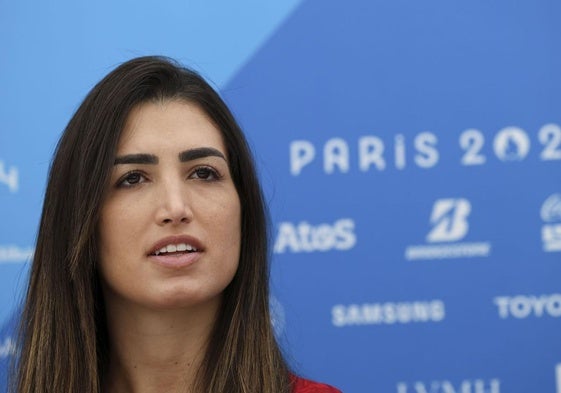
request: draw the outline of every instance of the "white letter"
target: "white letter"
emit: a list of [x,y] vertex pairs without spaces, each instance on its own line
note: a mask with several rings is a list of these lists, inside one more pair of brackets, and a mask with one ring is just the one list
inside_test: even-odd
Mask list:
[[[416,382],[414,385],[414,386],[416,393],[429,393],[424,384],[425,383],[420,382]],[[431,388],[430,392],[433,393],[437,393],[439,389],[439,386],[437,382],[432,382],[431,384]],[[436,386],[436,391],[435,388],[435,384]]]
[[293,252],[300,252],[300,247],[297,235],[294,226],[290,223],[284,223],[280,224],[279,232],[274,246],[274,253],[284,253],[287,246]]
[[364,171],[368,171],[371,164],[375,164],[376,168],[379,170],[384,170],[386,165],[383,157],[384,147],[382,140],[376,137],[372,136],[367,136],[359,139],[359,164],[360,170]]
[[314,250],[324,251],[328,251],[334,246],[335,238],[332,227],[326,224],[322,224],[317,227],[312,229],[311,240]]
[[445,303],[440,300],[434,300],[430,303],[431,313],[431,319],[436,322],[441,321],[445,318]]
[[[442,381],[441,386],[442,384],[442,392],[445,393],[456,393],[456,391],[452,383],[448,381]],[[462,384],[462,393],[466,393],[466,391],[464,389],[464,385],[466,382],[465,380]]]
[[412,318],[411,307],[410,303],[397,303],[396,308],[397,320],[402,323],[408,323],[410,322]]
[[15,166],[10,168],[9,173],[4,167],[4,163],[0,160],[0,183],[4,183],[9,188],[10,192],[14,193],[18,191],[19,187],[19,181],[18,170]]
[[383,322],[383,318],[382,309],[380,305],[376,303],[372,304],[362,304],[362,312],[364,319],[365,323],[374,324],[379,324]]
[[538,298],[533,299],[532,303],[532,307],[534,310],[534,315],[540,318],[543,314],[544,309],[548,300],[548,296],[541,296]]
[[328,140],[324,147],[324,169],[327,174],[332,174],[336,165],[342,173],[348,172],[349,168],[349,154],[348,147],[345,141],[339,138],[335,138]]
[[407,393],[408,389],[407,388],[407,384],[403,382],[398,382],[396,386],[397,390],[397,393]]
[[397,321],[397,317],[394,303],[393,303],[388,302],[383,304],[383,322],[387,324],[393,324]]
[[475,380],[473,393],[500,393],[500,381],[497,379],[492,379],[489,384],[489,388],[488,391],[485,387],[485,381],[481,380]]
[[555,317],[561,317],[561,295],[559,294],[555,294],[550,296],[549,297],[546,305],[546,309],[550,316]]
[[429,320],[429,308],[426,302],[414,302],[412,306],[413,320],[416,321],[425,322]]
[[303,167],[309,164],[314,158],[315,154],[315,150],[314,146],[310,142],[303,140],[293,141],[290,145],[290,171],[293,176],[299,175]]
[[347,311],[347,324],[359,325],[362,324],[362,319],[360,307],[357,305],[353,304],[348,306]]
[[395,138],[395,144],[394,148],[395,156],[395,164],[397,169],[404,169],[406,165],[405,142],[404,136],[400,134],[398,134]]
[[345,325],[346,324],[345,315],[345,307],[341,305],[337,305],[332,308],[332,322],[334,326],[341,327]]
[[510,306],[510,312],[514,317],[519,318],[526,318],[531,312],[532,305],[531,302],[535,301],[535,297],[531,297],[530,300],[523,296],[517,296],[511,299]]
[[334,228],[337,239],[335,246],[336,250],[347,250],[352,248],[356,243],[356,237],[354,233],[355,222],[351,219],[340,219],[335,223]]
[[498,306],[499,310],[499,316],[504,319],[508,317],[509,316],[508,307],[509,302],[509,298],[505,296],[494,297],[494,303]]
[[303,251],[311,252],[314,251],[314,246],[311,237],[312,226],[306,222],[300,222],[298,226],[298,233],[300,242],[299,242],[301,247]]
[[415,148],[420,154],[415,154],[415,161],[418,166],[424,168],[429,168],[435,166],[438,162],[439,158],[439,154],[436,148],[437,141],[437,137],[433,134],[429,132],[425,132],[418,134],[414,141]]

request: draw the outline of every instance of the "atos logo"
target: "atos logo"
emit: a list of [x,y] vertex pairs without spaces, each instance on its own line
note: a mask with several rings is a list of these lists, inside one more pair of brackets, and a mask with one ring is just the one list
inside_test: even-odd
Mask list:
[[306,222],[301,222],[296,225],[289,222],[284,222],[280,223],[274,246],[274,253],[282,254],[288,251],[293,253],[312,252],[324,252],[332,250],[348,250],[354,247],[356,243],[356,236],[354,232],[355,224],[352,219],[340,219],[332,224],[326,224],[312,225]]
[[468,218],[472,210],[471,204],[467,199],[459,198],[444,198],[435,201],[430,218],[430,223],[432,227],[426,237],[426,241],[430,244],[408,246],[405,251],[405,258],[409,260],[462,258],[473,257],[485,257],[489,255],[491,248],[490,242],[478,242],[474,243],[460,242],[468,233],[470,227],[469,225]]
[[549,197],[546,200],[542,205],[540,214],[544,224],[542,227],[542,239],[544,251],[549,252],[561,251],[561,194],[554,194]]

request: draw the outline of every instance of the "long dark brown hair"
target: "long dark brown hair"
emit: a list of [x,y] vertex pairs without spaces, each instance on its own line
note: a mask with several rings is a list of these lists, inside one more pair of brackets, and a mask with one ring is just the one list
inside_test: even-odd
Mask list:
[[162,57],[140,57],[122,64],[109,74],[92,89],[69,122],[60,140],[51,166],[25,304],[22,317],[11,390],[18,393],[101,393],[107,366],[109,345],[104,305],[100,287],[97,228],[100,210],[116,152],[117,145],[128,115],[135,106],[148,101],[184,100],[197,105],[204,110],[220,130],[226,147],[232,176],[242,206],[240,261],[234,279],[225,290],[223,301],[196,383],[197,391],[217,393],[286,393],[290,391],[289,371],[273,334],[269,313],[267,221],[264,202],[250,151],[242,132],[228,108],[216,92],[196,73]]

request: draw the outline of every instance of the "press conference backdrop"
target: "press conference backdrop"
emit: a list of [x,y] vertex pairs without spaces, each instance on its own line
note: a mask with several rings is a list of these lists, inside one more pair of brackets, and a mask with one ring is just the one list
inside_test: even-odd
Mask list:
[[561,3],[555,0],[517,1],[369,1],[295,0],[279,2],[225,1],[112,2],[104,0],[89,4],[64,0],[50,4],[1,0],[0,7],[0,325],[1,389],[5,389],[6,364],[15,350],[13,331],[33,249],[50,158],[62,129],[88,90],[117,64],[137,55],[165,54],[197,69],[217,87],[237,116],[254,150],[271,215],[273,325],[294,369],[311,378],[330,382],[348,393],[561,393],[561,23]]

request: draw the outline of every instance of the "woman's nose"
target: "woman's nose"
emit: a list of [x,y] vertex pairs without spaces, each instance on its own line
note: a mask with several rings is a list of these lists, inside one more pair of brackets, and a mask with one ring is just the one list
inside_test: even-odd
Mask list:
[[167,181],[162,184],[161,191],[158,196],[159,201],[157,201],[159,206],[156,219],[159,225],[178,223],[186,223],[192,221],[192,212],[190,204],[188,201],[187,191],[183,182],[179,181]]

